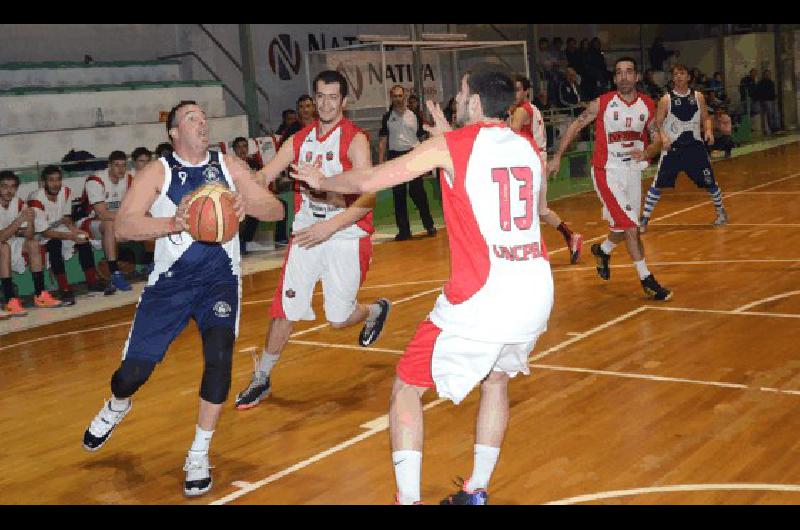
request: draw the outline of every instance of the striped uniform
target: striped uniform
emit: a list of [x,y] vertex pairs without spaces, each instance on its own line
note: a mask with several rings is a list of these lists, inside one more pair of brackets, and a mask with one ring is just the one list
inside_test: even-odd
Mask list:
[[538,206],[545,164],[535,142],[504,125],[475,124],[444,134],[455,170],[453,176],[441,170],[442,199],[451,257],[451,275],[428,318],[421,323],[398,364],[397,373],[401,380],[415,386],[436,388],[439,395],[458,403],[492,370],[505,372],[514,377],[518,372],[529,373],[527,359],[539,335],[545,331],[553,302],[553,284],[549,261],[539,225]]
[[[24,254],[24,244],[25,238],[13,235],[6,241],[9,245],[11,250],[11,268],[13,272],[20,274],[24,273],[26,269],[26,258]],[[0,203],[0,230],[6,228],[18,217],[20,213],[25,207],[25,202],[15,195],[10,200],[8,207],[4,207]],[[21,229],[27,227],[27,221],[20,226]]]
[[[30,193],[27,204],[35,210],[35,231],[40,234],[46,230],[53,230],[61,232],[70,232],[69,228],[63,222],[63,218],[71,215],[71,189],[63,185],[53,201],[49,198],[44,188],[39,188]],[[61,251],[64,261],[69,260],[74,254],[75,248],[75,242],[71,240],[61,240]],[[44,246],[49,242],[49,238],[39,235],[39,242]]]
[[547,148],[547,138],[543,121],[543,118],[539,109],[529,101],[524,101],[515,107],[521,108],[525,111],[529,118],[528,126],[524,126],[520,132],[523,136],[534,139],[541,152],[546,152]]
[[[139,300],[135,317],[123,351],[123,358],[135,358],[161,362],[169,345],[193,317],[202,335],[209,328],[220,326],[234,328],[234,333],[238,335],[241,291],[241,273],[238,234],[224,245],[195,241],[186,231],[156,238],[153,270]],[[219,183],[235,191],[235,185],[223,158],[219,153],[211,151],[203,162],[193,166],[174,153],[159,159],[164,168],[164,182],[160,194],[150,208],[152,217],[173,217],[183,196],[208,183]]]
[[102,241],[102,235],[100,231],[101,222],[98,218],[94,205],[100,202],[105,202],[106,207],[109,211],[116,212],[119,208],[123,199],[133,180],[133,176],[129,174],[114,183],[108,175],[108,169],[95,175],[90,175],[86,180],[82,201],[89,212],[87,216],[79,220],[77,224],[80,229],[90,234],[93,241]]
[[630,158],[631,150],[645,150],[649,143],[648,127],[655,117],[655,105],[648,96],[637,93],[633,102],[628,103],[615,90],[604,94],[599,97],[598,115],[595,121],[595,148],[592,160],[592,174],[594,187],[603,205],[603,217],[608,220],[612,231],[618,231],[638,226],[639,211],[641,206],[641,173],[649,164],[647,160],[637,161]]
[[[322,281],[325,314],[328,322],[345,322],[357,306],[356,296],[369,268],[372,250],[370,236],[373,232],[372,211],[352,225],[336,232],[327,240],[311,248],[301,248],[290,239],[282,274],[273,299],[271,314],[274,318],[284,318],[292,321],[316,319],[311,306],[311,299],[316,282]],[[353,138],[363,131],[343,117],[326,135],[320,137],[318,120],[293,135],[295,163],[302,161],[318,165],[326,176],[334,176],[353,167],[347,153]],[[347,208],[334,206],[321,201],[322,195],[296,184],[293,231],[298,231],[341,214]],[[345,195],[345,202],[349,207],[359,195]]]

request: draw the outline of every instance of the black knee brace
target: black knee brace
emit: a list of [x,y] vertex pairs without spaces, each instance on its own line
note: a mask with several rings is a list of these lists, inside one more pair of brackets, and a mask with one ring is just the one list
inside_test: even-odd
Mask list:
[[113,375],[111,381],[111,389],[114,396],[118,398],[126,398],[131,396],[145,383],[154,370],[156,363],[153,361],[134,359],[125,359],[117,370]]
[[235,338],[233,328],[218,326],[206,330],[202,336],[205,365],[200,391],[200,396],[203,400],[215,404],[223,404],[227,398],[231,383],[231,377],[232,355]]
[[52,238],[47,243],[45,246],[49,256],[51,269],[54,274],[61,274],[65,272],[65,266],[62,254],[62,241],[58,239]]

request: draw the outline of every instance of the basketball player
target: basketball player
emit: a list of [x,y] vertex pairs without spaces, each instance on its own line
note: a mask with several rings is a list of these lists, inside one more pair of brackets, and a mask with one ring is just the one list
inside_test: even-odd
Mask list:
[[127,155],[121,151],[113,151],[108,157],[108,169],[87,177],[83,197],[83,201],[89,211],[88,216],[81,219],[78,223],[79,228],[90,235],[92,240],[102,242],[102,248],[106,257],[111,274],[111,278],[106,294],[113,294],[117,289],[129,292],[132,288],[118,268],[117,259],[117,239],[115,235],[114,228],[117,212],[123,199],[133,180],[133,175],[127,173]]
[[[537,107],[530,102],[530,82],[527,77],[517,76],[514,81],[515,89],[515,102],[509,117],[509,124],[512,129],[526,136],[534,139],[542,155],[546,157],[547,143],[547,138],[541,113]],[[579,261],[582,250],[583,236],[570,230],[554,210],[550,209],[548,213],[541,218],[561,233],[564,238],[570,254],[570,263],[574,264]]]
[[[300,187],[298,182],[295,192],[295,215],[284,266],[271,308],[271,321],[261,357],[255,361],[256,366],[250,385],[238,394],[235,402],[237,409],[244,410],[258,405],[270,392],[270,373],[287,343],[295,323],[300,320],[315,320],[311,304],[314,287],[321,279],[326,319],[332,328],[340,329],[364,322],[358,341],[363,347],[372,344],[381,333],[391,305],[387,299],[379,298],[374,304],[362,305],[357,302],[358,289],[365,279],[371,258],[372,209],[375,203],[375,194],[349,195],[321,192]],[[275,157],[257,174],[266,186],[291,164],[303,161],[315,164],[327,175],[332,176],[351,168],[371,168],[369,144],[365,133],[343,116],[348,90],[346,79],[337,71],[324,71],[316,76],[312,84],[319,118],[290,137],[282,145]]]
[[[655,106],[649,97],[636,91],[635,85],[639,78],[636,61],[629,57],[622,57],[615,62],[615,78],[616,90],[607,92],[592,101],[584,112],[570,124],[561,140],[558,150],[548,165],[548,174],[559,171],[561,156],[582,128],[595,121],[595,147],[592,163],[592,176],[594,187],[603,206],[603,215],[610,223],[610,232],[604,243],[592,245],[591,252],[596,257],[598,275],[604,280],[610,280],[610,252],[623,240],[632,259],[645,293],[654,300],[665,301],[671,298],[672,292],[659,284],[647,268],[644,251],[638,229],[638,216],[641,200],[641,172],[660,149],[661,140],[654,122]],[[648,134],[652,143],[648,145]]]
[[77,249],[81,267],[85,275],[89,292],[105,292],[97,276],[92,248],[89,242],[90,234],[77,228],[71,216],[71,188],[62,185],[63,177],[60,169],[56,165],[45,166],[40,178],[41,186],[30,194],[27,205],[34,209],[36,217],[36,231],[39,235],[39,243],[46,248],[49,259],[50,267],[59,285],[61,301],[68,305],[75,305],[75,296],[66,277],[65,261],[69,260]]
[[12,271],[22,275],[26,269],[26,261],[29,263],[34,285],[34,303],[36,307],[45,308],[58,307],[63,304],[54,298],[44,287],[43,261],[38,242],[34,239],[35,217],[33,209],[26,206],[24,201],[17,196],[20,181],[18,176],[10,170],[0,171],[0,277],[6,305],[1,309],[5,318],[27,316],[27,312],[23,307],[21,299],[15,296],[11,275]]
[[661,188],[674,188],[678,173],[684,171],[698,188],[705,188],[709,193],[717,215],[713,225],[720,226],[727,223],[728,217],[722,203],[722,193],[715,179],[710,159],[703,140],[710,145],[714,145],[713,125],[703,93],[689,89],[690,74],[683,64],[675,64],[671,70],[674,87],[659,100],[655,123],[662,135],[663,149],[656,176],[646,195],[644,211],[640,220],[640,232],[644,233],[653,211],[661,196]]
[[[545,162],[535,142],[508,127],[504,119],[514,97],[514,85],[509,77],[495,70],[465,74],[457,98],[457,116],[466,126],[429,139],[407,154],[372,169],[350,171],[331,179],[310,165],[302,165],[297,176],[316,189],[343,192],[375,192],[412,179],[435,168],[444,169],[440,173],[445,220],[448,231],[452,273],[428,318],[421,323],[398,364],[389,411],[393,461],[400,505],[420,502],[420,479],[423,439],[423,413],[421,395],[434,386],[440,396],[459,404],[478,383],[481,389],[473,472],[460,491],[444,500],[442,504],[486,504],[488,482],[495,466],[508,421],[507,380],[520,372],[529,374],[528,357],[539,335],[545,331],[553,300],[553,282],[546,250],[540,231],[539,216],[547,214]],[[439,133],[450,129],[440,108],[428,104]]]
[[144,240],[156,237],[155,267],[140,298],[128,338],[124,346],[121,364],[111,378],[111,396],[84,432],[83,445],[88,451],[96,451],[106,443],[116,426],[132,408],[131,397],[147,380],[171,344],[192,318],[196,322],[201,335],[205,363],[200,390],[199,412],[195,438],[186,458],[184,492],[188,496],[204,495],[212,486],[208,454],[211,438],[230,388],[233,347],[238,328],[240,308],[241,274],[238,236],[221,245],[194,241],[187,232],[186,205],[190,193],[206,183],[220,183],[235,192],[235,207],[239,220],[246,213],[268,222],[282,216],[282,207],[274,197],[253,180],[246,165],[234,156],[209,151],[209,130],[206,115],[194,101],[183,101],[170,110],[166,126],[175,151],[152,162],[139,172],[119,209],[114,228],[117,237],[128,240]]

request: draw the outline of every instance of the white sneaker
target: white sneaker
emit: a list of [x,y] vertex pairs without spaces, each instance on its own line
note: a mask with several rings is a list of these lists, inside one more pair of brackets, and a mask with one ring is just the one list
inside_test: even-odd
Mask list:
[[110,407],[111,401],[106,401],[101,409],[84,433],[83,446],[88,451],[95,451],[101,448],[110,437],[115,427],[128,413],[132,407],[132,400],[129,399],[128,406],[126,410],[120,412],[112,410]]
[[728,216],[726,211],[724,209],[717,213],[717,217],[714,222],[713,224],[716,226],[721,226],[727,224],[728,220]]
[[183,469],[186,473],[186,477],[184,485],[184,494],[189,497],[193,497],[202,495],[208,492],[211,488],[213,483],[210,472],[210,466],[207,452],[201,453],[189,450]]

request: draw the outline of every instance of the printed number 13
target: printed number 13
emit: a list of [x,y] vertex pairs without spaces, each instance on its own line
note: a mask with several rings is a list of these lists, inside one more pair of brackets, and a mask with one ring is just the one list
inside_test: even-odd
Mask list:
[[510,168],[492,168],[492,180],[499,184],[500,212],[500,226],[503,231],[511,231],[511,207],[510,203],[511,195],[511,189],[510,175],[522,183],[519,187],[519,200],[525,202],[525,215],[521,217],[514,217],[514,223],[518,229],[523,230],[531,229],[533,219],[533,176],[530,167],[514,167]]

